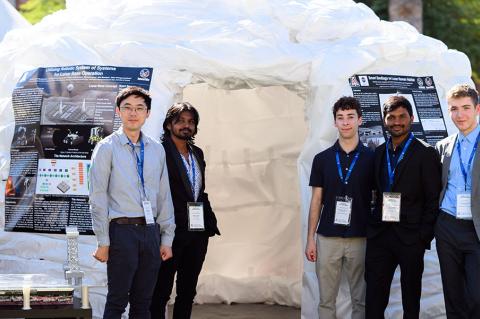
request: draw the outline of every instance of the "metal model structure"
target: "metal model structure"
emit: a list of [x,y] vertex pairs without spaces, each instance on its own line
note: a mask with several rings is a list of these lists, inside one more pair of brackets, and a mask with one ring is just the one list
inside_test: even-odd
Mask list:
[[78,252],[78,238],[79,234],[78,230],[76,226],[66,226],[67,248],[67,260],[64,266],[64,270],[65,278],[69,284],[75,286],[75,290],[79,289],[82,284],[82,280],[84,276],[84,272],[80,270]]

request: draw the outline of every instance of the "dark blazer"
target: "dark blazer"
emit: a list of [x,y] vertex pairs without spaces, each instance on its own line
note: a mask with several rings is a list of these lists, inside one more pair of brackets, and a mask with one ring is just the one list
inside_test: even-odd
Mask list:
[[[191,188],[184,165],[180,156],[181,156],[172,140],[167,136],[162,143],[166,154],[166,160],[168,171],[172,198],[174,209],[176,228],[176,232],[188,231],[188,217],[187,202],[193,202],[194,200]],[[205,191],[205,169],[206,165],[204,158],[203,151],[198,147],[194,145],[190,145],[192,152],[200,166],[202,178],[202,186],[197,201],[203,203],[204,213],[205,230],[209,236],[220,235],[217,225],[217,220],[209,202],[208,195]]]
[[[480,240],[480,167],[480,146],[476,151],[476,152],[472,166],[472,176],[471,205],[473,221],[477,236]],[[443,200],[446,190],[448,182],[448,176],[451,160],[458,134],[454,134],[438,142],[436,148],[441,158],[442,166],[442,188],[439,199],[440,206]]]
[[401,193],[400,222],[382,222],[382,213],[383,192],[382,185],[382,170],[384,170],[386,158],[385,152],[386,144],[380,145],[375,151],[375,180],[377,197],[375,208],[369,219],[367,230],[367,238],[372,238],[391,227],[405,245],[410,245],[422,241],[428,249],[434,234],[434,225],[439,209],[438,200],[441,187],[441,166],[438,154],[433,147],[422,141],[415,138],[411,143],[409,148],[395,170],[394,183],[391,191]]

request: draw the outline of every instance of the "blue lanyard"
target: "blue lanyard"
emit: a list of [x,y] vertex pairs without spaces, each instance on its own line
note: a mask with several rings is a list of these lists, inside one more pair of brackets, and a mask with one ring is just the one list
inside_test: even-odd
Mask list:
[[396,162],[395,166],[392,171],[392,169],[390,159],[389,149],[389,145],[391,138],[387,141],[386,146],[386,150],[387,164],[389,181],[388,187],[388,191],[391,191],[394,181],[394,179],[395,171],[399,163],[403,158],[414,137],[414,136],[411,132],[410,135],[397,161]]
[[135,152],[135,147],[133,143],[129,140],[128,139],[128,143],[132,149],[134,156],[135,154],[137,168],[137,172],[140,178],[142,186],[143,192],[144,195],[145,193],[145,185],[143,172],[144,166],[144,143],[142,139],[140,137],[140,158],[138,155],[136,151]]
[[461,153],[460,141],[458,139],[457,142],[457,151],[458,153],[461,170],[463,176],[465,181],[465,192],[467,189],[468,172],[470,172],[472,163],[480,138],[480,132],[477,136],[476,140],[471,153],[469,159],[466,170],[463,164]]
[[340,152],[336,151],[336,159],[337,167],[340,179],[344,185],[348,184],[348,181],[355,165],[359,157],[359,151],[356,152],[355,156],[350,165],[348,169],[345,177],[343,176],[342,169],[340,162],[339,153]]
[[191,176],[190,176],[188,167],[186,161],[183,157],[181,154],[183,164],[184,164],[191,187],[192,193],[195,200],[195,165],[192,152],[189,149],[188,154],[189,152],[190,165],[192,173]]

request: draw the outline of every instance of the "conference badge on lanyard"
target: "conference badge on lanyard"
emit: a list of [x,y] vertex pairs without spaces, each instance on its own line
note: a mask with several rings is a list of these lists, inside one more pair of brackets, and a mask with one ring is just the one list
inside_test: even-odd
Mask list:
[[471,194],[469,193],[460,193],[458,194],[457,195],[457,207],[456,218],[459,219],[472,219],[471,204]]
[[383,192],[382,217],[382,221],[389,222],[400,222],[401,198],[401,193]]
[[465,186],[465,192],[457,193],[457,207],[456,218],[461,219],[472,219],[471,204],[471,194],[468,190],[468,175],[471,170],[472,163],[480,140],[480,132],[477,136],[474,146],[471,153],[467,165],[466,169],[463,163],[460,144],[457,140],[457,150],[460,163],[461,172],[464,178]]
[[[383,192],[382,217],[382,221],[389,222],[400,222],[401,200],[401,193],[387,192]],[[410,145],[414,138],[414,134],[410,133],[409,137],[392,170],[390,158],[389,149],[390,138],[388,141],[387,139],[386,150],[386,156],[388,175],[388,190],[391,191],[394,183],[395,170],[398,165],[404,157]]]
[[187,203],[188,215],[188,230],[191,231],[201,231],[205,230],[204,221],[204,214],[203,203],[201,202],[189,202]]
[[334,224],[347,226],[350,225],[352,206],[353,199],[347,196],[337,196],[336,199],[335,211]]
[[153,224],[154,222],[153,213],[151,203],[147,198],[145,188],[145,184],[143,172],[144,168],[145,157],[144,152],[145,154],[145,148],[144,143],[142,138],[140,138],[140,155],[139,157],[135,150],[135,145],[128,138],[128,143],[132,149],[133,154],[135,158],[137,171],[138,176],[141,183],[142,189],[141,187],[142,206],[144,213],[145,219],[147,224]]
[[[337,196],[336,199],[335,209],[334,224],[348,226],[350,225],[353,198],[346,195],[344,196]],[[355,165],[359,157],[360,153],[357,151],[351,163],[349,168],[347,170],[347,175],[343,176],[339,153],[337,150],[336,155],[336,162],[340,180],[341,180],[342,184],[347,185],[352,172]]]

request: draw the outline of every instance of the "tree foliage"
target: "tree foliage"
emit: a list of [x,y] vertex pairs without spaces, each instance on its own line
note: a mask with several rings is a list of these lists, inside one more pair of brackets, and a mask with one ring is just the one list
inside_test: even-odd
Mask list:
[[[465,53],[469,58],[472,65],[473,77],[478,87],[480,83],[480,47],[478,44],[480,37],[480,1],[468,0],[423,0],[423,34],[433,37],[442,41],[451,49],[456,49]],[[361,0],[356,2],[362,2],[372,8],[381,19],[388,20],[388,0]]]
[[42,20],[44,16],[48,15],[54,12],[65,8],[65,0],[29,0],[21,5],[20,6],[19,11],[30,23],[34,24]]

